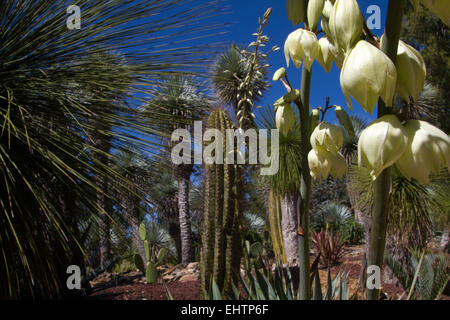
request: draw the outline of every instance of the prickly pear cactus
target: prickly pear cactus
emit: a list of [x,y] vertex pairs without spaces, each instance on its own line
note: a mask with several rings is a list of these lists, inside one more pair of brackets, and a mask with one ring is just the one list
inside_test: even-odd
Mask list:
[[147,283],[156,283],[158,280],[158,274],[157,267],[161,265],[167,257],[168,253],[167,248],[161,248],[158,253],[156,261],[152,261],[151,253],[149,244],[146,238],[146,227],[144,223],[141,223],[139,230],[140,237],[144,241],[144,245],[147,262],[145,266],[142,258],[138,253],[134,257],[135,264],[138,269],[145,274],[146,279]]
[[[238,199],[236,195],[239,191],[239,184],[236,180],[238,167],[234,164],[208,164],[206,167],[204,213],[203,220],[201,259],[201,290],[202,298],[206,298],[212,278],[223,292],[230,292],[234,271],[239,272],[239,268],[241,253],[241,245],[239,229],[239,224],[240,220]],[[215,128],[221,132],[223,137],[221,148],[226,151],[226,129],[233,129],[233,124],[226,112],[222,110],[214,110],[210,115],[207,122],[207,129]]]

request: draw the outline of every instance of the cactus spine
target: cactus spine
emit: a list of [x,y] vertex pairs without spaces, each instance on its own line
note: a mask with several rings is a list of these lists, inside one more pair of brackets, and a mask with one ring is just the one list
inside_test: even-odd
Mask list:
[[[233,279],[233,274],[235,271],[239,272],[240,256],[241,246],[239,228],[239,206],[237,197],[235,196],[238,192],[238,183],[236,183],[236,174],[237,166],[233,164],[219,164],[215,163],[206,165],[204,210],[203,217],[202,243],[201,260],[201,293],[203,298],[207,298],[211,280],[214,280],[218,287],[224,292],[230,292]],[[233,123],[225,111],[221,110],[214,110],[210,115],[207,121],[207,129],[216,129],[221,132],[223,139],[215,141],[217,148],[223,148],[224,154],[226,149],[226,129],[233,129]]]

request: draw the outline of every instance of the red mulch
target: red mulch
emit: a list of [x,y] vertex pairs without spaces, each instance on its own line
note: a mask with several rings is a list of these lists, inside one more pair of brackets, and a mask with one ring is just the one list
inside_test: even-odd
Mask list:
[[[131,284],[127,284],[115,286],[107,288],[96,288],[89,294],[89,299],[112,300],[168,300],[167,294],[163,284],[148,284],[135,283]],[[175,300],[200,300],[200,283],[197,281],[187,281],[185,282],[171,282],[166,284],[170,293]]]
[[[131,281],[126,281],[116,284],[106,283],[102,285],[96,285],[89,294],[89,299],[114,300],[168,300],[167,294],[163,284],[151,284],[135,283]],[[333,267],[330,269],[333,278],[339,271],[349,272],[349,286],[352,292],[357,289],[363,255],[358,253],[355,255],[349,255],[345,256],[341,264]],[[200,285],[199,281],[189,281],[183,282],[175,281],[166,284],[170,293],[175,300],[200,300]],[[382,291],[388,298],[392,297],[395,299],[403,293],[403,289],[387,284],[382,284]],[[439,300],[450,300],[450,297],[443,295]],[[322,271],[321,278],[325,276],[326,271]],[[352,248],[353,250],[358,248]],[[322,282],[327,280],[321,280]]]

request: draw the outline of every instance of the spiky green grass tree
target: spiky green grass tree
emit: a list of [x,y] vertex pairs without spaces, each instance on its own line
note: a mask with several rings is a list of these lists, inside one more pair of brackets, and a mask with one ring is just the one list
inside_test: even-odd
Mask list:
[[[158,89],[144,111],[144,113],[158,111],[163,115],[158,123],[153,124],[160,128],[164,128],[164,131],[170,133],[177,129],[186,129],[192,137],[194,134],[194,121],[199,121],[206,113],[210,100],[200,82],[191,77],[174,76],[158,85]],[[176,164],[172,164],[174,174],[178,182],[178,208],[181,244],[181,262],[187,264],[193,261],[192,240],[192,234],[189,201],[190,179],[194,168],[193,165],[194,160],[192,155],[187,155],[188,163]],[[166,140],[169,153],[173,150],[173,145],[181,141],[172,141],[169,136]]]
[[[194,47],[187,44],[190,39],[209,34],[218,26],[213,23],[201,24],[203,20],[221,13],[213,4],[205,2],[190,5],[176,0],[71,1],[29,0],[15,0],[0,2],[0,32],[2,39],[0,47],[0,230],[1,264],[0,297],[58,296],[65,289],[66,269],[69,264],[82,264],[82,251],[79,240],[77,214],[97,215],[101,210],[92,195],[102,191],[95,182],[95,176],[107,176],[112,186],[118,186],[125,179],[104,165],[97,165],[89,151],[92,147],[88,140],[88,133],[98,131],[111,137],[111,149],[118,150],[131,141],[153,153],[158,144],[141,139],[148,130],[141,118],[136,116],[136,106],[146,89],[169,73],[199,71],[213,50],[200,44]],[[100,61],[86,61],[95,54],[108,54],[119,51],[130,72],[131,80],[113,68],[105,68]],[[81,5],[81,29],[69,29],[66,23],[71,16],[66,10],[71,5]],[[113,130],[94,128],[90,119],[95,119]],[[91,104],[79,98],[88,91]],[[117,90],[116,99],[107,94]],[[156,111],[151,117],[158,118]]]

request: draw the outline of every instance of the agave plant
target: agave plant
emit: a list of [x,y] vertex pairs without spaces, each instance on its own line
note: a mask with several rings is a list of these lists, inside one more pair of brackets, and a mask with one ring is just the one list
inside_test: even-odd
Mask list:
[[[238,276],[240,285],[239,288],[233,284],[233,290],[231,295],[225,296],[221,293],[216,284],[212,280],[209,296],[210,300],[236,299],[239,300],[301,300],[300,291],[295,289],[299,287],[297,283],[294,283],[294,278],[289,268],[284,268],[278,259],[274,268],[270,268],[268,263],[263,261],[263,259],[251,259],[249,253],[251,249],[247,246],[244,253],[245,259],[245,271]],[[319,273],[317,267],[319,255],[311,267],[311,282],[314,286],[311,294],[312,300],[344,300],[357,299],[357,291],[351,296],[348,284],[348,273],[339,273],[332,279],[330,270],[328,268],[327,286],[324,291],[320,282]]]

